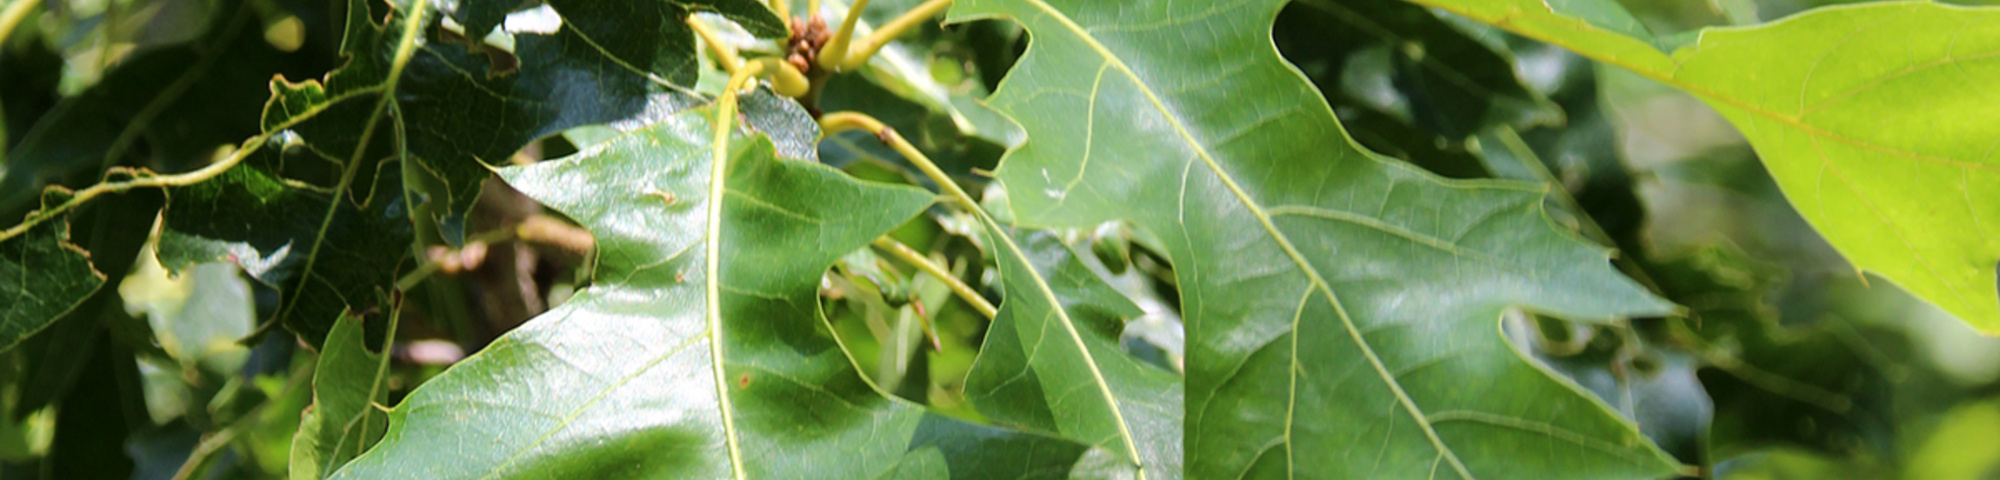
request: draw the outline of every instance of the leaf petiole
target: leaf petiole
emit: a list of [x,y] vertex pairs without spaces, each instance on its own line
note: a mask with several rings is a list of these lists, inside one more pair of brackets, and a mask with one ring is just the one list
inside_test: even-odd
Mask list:
[[[839,70],[852,70],[860,67],[889,42],[915,28],[952,5],[953,0],[930,0],[915,7],[870,33],[859,42],[854,44],[840,64]],[[856,10],[850,10],[851,18]]]
[[759,66],[751,75],[770,80],[773,91],[781,95],[792,98],[797,98],[806,94],[811,88],[810,82],[803,73],[790,63],[776,57],[759,57],[748,62]]
[[823,45],[818,53],[817,60],[820,67],[824,69],[837,71],[844,66],[846,57],[854,30],[862,12],[870,0],[856,0],[848,9],[841,25],[827,42]]
[[873,241],[873,245],[889,253],[893,256],[942,281],[955,294],[988,319],[992,319],[997,313],[997,309],[974,289],[944,268],[910,247],[888,237],[879,237]]
[[690,15],[685,20],[714,54],[717,62],[724,71],[733,75],[741,67],[742,61],[736,50],[731,46],[721,41],[712,28],[696,16]]

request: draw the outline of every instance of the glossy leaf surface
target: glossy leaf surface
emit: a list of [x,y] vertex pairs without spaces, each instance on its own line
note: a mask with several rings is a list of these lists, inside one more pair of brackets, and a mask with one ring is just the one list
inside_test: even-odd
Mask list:
[[313,377],[313,403],[304,414],[291,448],[289,475],[293,480],[315,480],[325,478],[379,440],[386,427],[386,415],[375,407],[385,401],[387,390],[382,387],[378,369],[382,355],[368,350],[363,333],[361,318],[343,315],[334,325],[320,356]]
[[1281,1],[1169,2],[1130,5],[1085,1],[971,1],[955,4],[954,19],[1004,16],[1022,22],[1034,41],[996,94],[992,105],[1021,124],[1029,140],[1003,160],[999,174],[1018,219],[1029,225],[1086,226],[1113,219],[1128,219],[1158,235],[1174,265],[1187,327],[1187,476],[1197,478],[1545,477],[1551,475],[1641,478],[1670,474],[1676,465],[1595,398],[1529,363],[1498,335],[1501,311],[1517,305],[1581,321],[1667,313],[1670,307],[1608,268],[1605,252],[1555,229],[1541,210],[1539,192],[1507,182],[1446,183],[1413,168],[1375,158],[1351,145],[1316,90],[1278,58],[1267,33]]
[[[822,166],[778,159],[768,139],[737,136],[728,144],[726,181],[711,184],[713,110],[690,111],[567,158],[501,171],[512,186],[581,222],[597,237],[599,253],[592,286],[428,382],[395,408],[384,442],[339,472],[337,478],[536,478],[563,477],[672,478],[1061,478],[1077,469],[1108,477],[1118,466],[1082,444],[952,421],[881,393],[860,374],[819,314],[816,293],[820,275],[831,263],[929,206],[932,196],[917,189],[862,184]],[[723,218],[710,222],[709,201],[722,201]]]

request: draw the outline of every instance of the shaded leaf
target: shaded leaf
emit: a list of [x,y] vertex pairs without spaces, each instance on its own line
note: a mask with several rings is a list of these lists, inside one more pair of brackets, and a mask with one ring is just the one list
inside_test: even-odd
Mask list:
[[[2000,17],[2000,10],[1902,2],[1823,8],[1757,28],[1703,30],[1698,42],[1667,56],[1639,40],[1551,11],[1537,0],[1507,1],[1415,0],[1573,50],[1689,92],[1713,106],[1745,134],[1797,210],[1856,267],[1876,273],[1984,331],[2000,333],[2000,271],[2000,237],[1989,233],[2000,217],[2000,163],[1988,154],[2000,124],[1969,120],[1992,117],[1999,103],[1969,100],[1991,95],[1989,79],[2000,77],[2000,61],[1991,53],[2000,47],[2000,30],[1974,27]],[[1745,65],[1757,66],[1753,75],[1744,75]]]
[[1304,0],[1287,7],[1278,18],[1275,39],[1287,58],[1300,66],[1323,92],[1343,103],[1371,108],[1409,124],[1455,139],[1467,137],[1491,122],[1523,128],[1531,124],[1560,122],[1562,112],[1537,92],[1525,87],[1515,76],[1511,54],[1501,46],[1487,45],[1419,6],[1392,0]]
[[[29,203],[45,183],[71,184],[97,180],[105,166],[134,165],[168,173],[194,169],[209,161],[214,151],[258,132],[257,113],[269,92],[267,85],[272,74],[313,75],[331,69],[332,56],[319,48],[303,48],[290,53],[274,48],[259,32],[258,12],[246,2],[226,1],[215,3],[204,34],[191,42],[139,52],[107,73],[103,80],[79,95],[61,100],[29,129],[18,132],[20,144],[6,152],[6,169],[0,169],[0,211],[12,211]],[[313,46],[330,49],[332,32],[315,29],[306,34]],[[282,12],[316,17],[310,9],[289,1],[274,3]]]
[[375,444],[386,429],[387,417],[374,406],[387,402],[387,389],[382,387],[381,354],[368,350],[363,333],[363,321],[359,317],[342,315],[335,323],[326,340],[313,375],[312,403],[303,415],[291,448],[289,475],[296,480],[328,478],[336,470]]
[[953,8],[953,19],[1004,16],[1023,22],[1034,41],[996,94],[992,105],[1021,123],[1029,140],[1003,160],[999,174],[1017,218],[1032,226],[1088,226],[1115,219],[1129,220],[1159,236],[1173,262],[1188,332],[1187,475],[1195,478],[1294,475],[1346,478],[1460,476],[1537,478],[1553,475],[1641,478],[1672,473],[1676,465],[1593,396],[1525,361],[1499,334],[1500,313],[1513,304],[1581,321],[1667,313],[1670,307],[1608,268],[1605,253],[1553,228],[1542,210],[1540,193],[1508,182],[1443,182],[1418,170],[1369,156],[1347,140],[1325,103],[1305,79],[1282,62],[1267,36],[1270,22],[1284,2],[1273,0],[1222,3],[1162,2],[1136,6],[1097,2],[960,0]]
[[343,311],[367,312],[375,307],[376,293],[396,281],[399,262],[407,255],[414,235],[395,162],[390,162],[366,183],[343,186],[338,172],[312,171],[312,167],[324,165],[313,149],[293,142],[265,147],[235,167],[203,183],[171,189],[158,252],[160,263],[176,272],[204,262],[231,261],[262,282],[280,289],[282,305],[273,314],[312,345],[319,345]]
[[816,294],[821,274],[840,257],[913,216],[932,202],[922,190],[857,183],[822,165],[778,160],[768,139],[738,137],[729,142],[727,178],[711,183],[714,129],[707,109],[679,115],[563,159],[501,170],[510,185],[581,222],[597,237],[598,259],[591,286],[418,388],[392,411],[390,431],[379,446],[341,470],[337,478],[480,478],[611,477],[626,478],[999,478],[1067,476],[1080,457],[1089,469],[1116,468],[1084,445],[949,420],[885,395],[866,381],[820,315]]
[[102,285],[106,278],[92,268],[88,254],[70,242],[68,215],[63,215],[31,228],[19,236],[0,242],[0,299],[4,299],[6,306],[0,309],[0,350],[11,349],[24,339],[40,331],[71,310]]

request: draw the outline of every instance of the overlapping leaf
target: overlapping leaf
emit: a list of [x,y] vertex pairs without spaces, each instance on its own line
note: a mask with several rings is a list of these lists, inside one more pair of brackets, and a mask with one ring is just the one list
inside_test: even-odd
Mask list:
[[364,343],[363,322],[359,317],[344,315],[335,322],[320,356],[313,377],[313,403],[303,415],[291,448],[289,463],[290,478],[298,480],[315,480],[325,478],[379,440],[386,427],[386,416],[374,406],[387,401],[387,390],[380,375],[381,354],[369,351]]
[[[462,215],[471,206],[488,171],[480,163],[498,164],[530,141],[575,126],[663,116],[688,105],[692,99],[674,85],[692,85],[697,74],[693,37],[684,21],[691,7],[723,11],[762,35],[783,35],[783,24],[755,0],[721,0],[698,2],[591,2],[560,0],[552,3],[563,23],[554,33],[523,32],[514,36],[511,53],[479,40],[446,34],[430,19],[431,1],[393,1],[396,11],[383,26],[374,24],[364,2],[350,2],[344,52],[351,62],[319,84],[285,85],[278,89],[279,108],[265,113],[266,129],[318,110],[324,119],[298,128],[308,143],[342,158],[355,149],[381,95],[393,95],[396,134],[401,136],[408,153],[438,186],[425,193],[436,196],[432,214],[447,241],[456,242],[462,235]],[[473,7],[488,7],[508,2],[472,2]],[[385,142],[390,136],[377,132],[372,139]]]
[[1993,81],[2000,76],[2000,30],[1979,27],[2000,18],[2000,9],[1953,7],[1920,1],[1826,8],[1756,28],[1704,30],[1698,41],[1667,56],[1641,41],[1553,11],[1540,1],[1414,0],[1568,48],[1693,93],[1730,119],[1749,139],[1796,209],[1858,268],[1877,273],[1986,332],[2000,331],[2000,271],[2000,237],[1992,233],[2000,218],[2000,163],[1991,153],[2000,125],[1986,120],[2000,113]]
[[[106,73],[104,79],[78,96],[63,99],[30,128],[16,133],[21,143],[6,154],[6,168],[0,170],[0,212],[31,206],[44,182],[70,183],[98,181],[105,166],[125,164],[166,172],[189,170],[206,162],[217,147],[232,144],[258,132],[257,114],[268,92],[266,85],[274,73],[320,73],[329,68],[332,32],[315,29],[302,33],[311,43],[291,53],[274,47],[258,32],[258,11],[242,1],[216,2],[202,36],[186,44],[141,50]],[[274,3],[286,14],[306,9],[292,1]],[[312,17],[313,11],[297,12]]]
[[1084,226],[1114,219],[1128,219],[1158,235],[1174,263],[1188,332],[1187,476],[1198,478],[1302,476],[1337,478],[1589,476],[1639,478],[1671,473],[1675,464],[1594,397],[1528,363],[1498,334],[1500,313],[1513,304],[1581,321],[1668,312],[1667,305],[1609,269],[1604,252],[1555,229],[1541,210],[1539,192],[1504,182],[1446,183],[1414,169],[1372,157],[1351,144],[1313,87],[1280,60],[1267,35],[1282,1],[1110,3],[1103,2],[962,0],[954,6],[953,19],[1006,16],[1025,24],[1034,42],[991,102],[1022,125],[1029,140],[1003,160],[999,174],[1018,219],[1032,225]]
[[967,394],[981,413],[997,421],[1067,437],[1115,451],[1127,452],[1129,462],[1139,465],[1145,478],[1182,478],[1183,385],[1176,375],[1148,365],[1125,353],[1118,341],[1126,320],[1142,315],[1140,309],[1074,258],[1076,254],[1050,235],[988,230],[989,243],[994,245],[1006,299],[989,328],[979,355],[967,379]]
[[350,62],[321,81],[278,82],[261,124],[284,150],[276,157],[262,152],[247,165],[198,187],[176,192],[167,219],[173,237],[182,239],[161,248],[170,267],[197,261],[252,260],[246,267],[285,294],[275,315],[316,345],[341,311],[371,312],[375,291],[394,279],[396,263],[412,239],[441,237],[455,243],[462,235],[462,219],[489,170],[482,162],[498,162],[532,140],[576,125],[655,118],[675,112],[697,100],[660,77],[689,77],[694,43],[660,33],[685,27],[683,7],[659,2],[564,4],[565,24],[552,34],[523,33],[516,37],[512,54],[444,34],[425,1],[396,3],[383,25],[375,23],[365,2],[349,2],[343,49]]
[[0,350],[10,349],[22,340],[46,327],[81,302],[104,283],[105,277],[93,269],[87,253],[69,241],[69,224],[66,214],[31,228],[20,236],[0,242],[0,280],[0,297],[6,306],[0,309]]
[[[117,165],[140,165],[156,171],[187,170],[211,159],[214,150],[256,132],[256,110],[273,69],[310,72],[319,69],[310,50],[288,53],[275,48],[256,32],[255,11],[238,1],[215,4],[206,33],[189,43],[142,51],[115,67],[96,87],[57,103],[18,139],[21,143],[6,153],[6,166],[0,169],[0,211],[16,214],[31,206],[46,183],[66,184],[131,179],[131,170],[105,168]],[[21,336],[36,332],[96,288],[76,288],[87,276],[92,283],[119,279],[149,232],[159,205],[156,192],[146,191],[147,200],[102,198],[78,219],[78,226],[92,230],[73,246],[51,234],[67,235],[68,226],[39,225],[26,230],[26,236],[4,240],[18,252],[37,249],[39,258],[11,265],[25,270],[0,280],[0,290],[33,295],[10,306],[11,313],[0,321],[0,330],[13,329]],[[95,272],[90,261],[65,262],[66,257],[80,259],[93,255],[106,271]],[[11,348],[20,336],[0,334],[0,350]],[[0,220],[7,227],[15,227],[22,217]],[[43,208],[58,205],[44,198]]]
[[[921,407],[886,397],[861,376],[818,312],[817,288],[822,272],[844,253],[860,247],[931,204],[931,195],[916,189],[861,184],[823,166],[777,159],[768,139],[738,137],[729,143],[725,181],[711,183],[713,110],[697,110],[611,140],[572,157],[501,172],[512,186],[582,222],[597,237],[599,250],[593,285],[420,387],[392,412],[390,431],[379,446],[338,472],[337,478],[990,478],[1110,476],[1118,466],[1101,450],[1052,438],[971,425],[926,413]],[[709,218],[712,201],[720,201],[721,218]]]

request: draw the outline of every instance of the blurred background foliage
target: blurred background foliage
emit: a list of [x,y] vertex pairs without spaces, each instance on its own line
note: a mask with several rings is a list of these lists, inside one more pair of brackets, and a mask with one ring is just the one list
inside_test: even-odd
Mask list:
[[[1617,250],[1616,267],[1686,309],[1686,315],[1591,328],[1518,312],[1506,318],[1506,332],[1525,353],[1600,395],[1682,462],[1713,478],[2000,478],[2000,339],[1990,338],[1882,282],[1856,273],[1792,211],[1740,135],[1720,117],[1684,93],[1476,23],[1392,0],[1297,0],[1278,16],[1273,35],[1279,50],[1319,87],[1356,142],[1451,178],[1508,178],[1549,185],[1549,213],[1558,223]],[[290,444],[310,396],[314,353],[283,332],[246,345],[238,343],[277,302],[276,291],[223,262],[167,274],[144,241],[159,196],[134,192],[78,212],[75,239],[131,256],[95,259],[113,284],[53,326],[0,356],[0,478],[286,478]],[[181,172],[204,164],[222,147],[253,135],[271,75],[316,79],[335,66],[342,2],[303,0],[12,0],[0,14],[0,155],[0,214],[17,217],[29,209],[36,185],[87,186],[113,165]],[[588,235],[499,183],[490,181],[470,221],[474,232],[516,231],[459,248],[418,244],[411,252],[437,268],[407,295],[389,383],[391,405],[416,385],[584,286],[590,264]],[[891,45],[862,72],[833,79],[824,108],[867,111],[890,123],[962,180],[980,186],[1019,130],[980,104],[1026,46],[1022,31],[1004,20],[927,27]],[[866,373],[896,395],[974,420],[962,383],[987,328],[984,316],[888,248],[854,251],[824,276],[823,309]],[[1172,270],[1147,233],[1119,224],[1055,234],[1088,252],[1085,262],[1145,309],[1125,332],[1126,348],[1165,368],[1179,370],[1183,353]],[[1812,0],[1620,0],[1653,36],[1671,44],[1701,28],[1761,23],[1829,3]],[[994,270],[970,218],[939,208],[897,229],[893,238],[999,300]],[[809,153],[864,180],[921,184],[920,175],[867,138],[853,133],[828,137]],[[516,163],[562,156],[608,138],[609,129],[586,126],[527,148]],[[877,0],[863,18],[884,21],[919,1]],[[776,52],[780,46],[729,30],[723,36],[749,51]],[[703,91],[719,89],[719,73],[705,66]],[[1004,207],[998,188],[984,188],[989,206]],[[826,13],[844,13],[846,2],[826,0]]]

